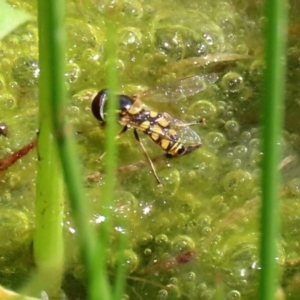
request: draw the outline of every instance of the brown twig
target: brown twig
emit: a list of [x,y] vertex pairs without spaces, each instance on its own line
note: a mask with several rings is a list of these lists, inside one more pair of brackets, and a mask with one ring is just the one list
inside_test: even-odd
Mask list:
[[0,171],[6,170],[8,168],[12,165],[18,160],[24,156],[30,151],[35,148],[37,144],[37,140],[36,139],[34,140],[19,150],[15,152],[7,157],[1,159],[0,162]]

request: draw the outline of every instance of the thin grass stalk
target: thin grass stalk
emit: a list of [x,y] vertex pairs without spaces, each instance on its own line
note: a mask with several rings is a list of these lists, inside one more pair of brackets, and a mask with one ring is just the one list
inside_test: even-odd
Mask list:
[[261,223],[261,242],[260,246],[261,264],[261,272],[259,298],[263,300],[270,300],[275,298],[275,293],[278,280],[278,272],[276,264],[276,245],[279,235],[279,191],[280,177],[278,169],[281,153],[280,147],[283,118],[283,107],[285,84],[285,66],[287,23],[287,2],[282,0],[266,0],[265,3],[266,27],[265,26],[266,40],[265,53],[266,59],[265,82],[265,92],[263,100],[263,142],[262,181],[262,200]]
[[98,261],[99,255],[96,250],[97,246],[96,232],[89,222],[89,218],[91,217],[90,208],[86,200],[81,178],[79,158],[76,149],[76,144],[72,129],[65,118],[66,114],[66,105],[64,71],[65,66],[64,57],[65,30],[64,23],[64,1],[60,0],[45,1],[39,0],[39,13],[43,12],[48,16],[40,20],[40,38],[47,41],[48,48],[46,47],[42,49],[45,61],[45,66],[47,62],[48,78],[47,87],[51,92],[51,97],[49,97],[49,112],[51,116],[53,125],[54,141],[57,145],[58,152],[63,172],[64,179],[70,202],[74,220],[76,224],[78,240],[80,244],[83,260],[86,267],[86,271],[88,282],[88,295],[91,300],[107,299],[100,288],[101,284],[105,286],[106,282],[103,283],[103,277],[98,268]]
[[126,249],[128,242],[128,237],[126,234],[126,224],[121,224],[125,229],[125,233],[123,233],[120,237],[118,251],[119,249],[119,254],[117,258],[116,266],[117,266],[115,274],[115,284],[113,288],[113,298],[114,300],[118,300],[122,299],[122,296],[124,293],[126,281],[126,274],[125,259],[125,253],[124,249]]
[[[108,14],[108,15],[105,19],[106,30],[105,55],[106,67],[105,71],[106,75],[106,84],[109,92],[108,96],[109,98],[107,110],[105,133],[105,143],[106,157],[105,155],[106,164],[104,169],[105,173],[105,183],[101,199],[101,206],[104,210],[105,220],[101,225],[99,235],[98,247],[99,255],[99,263],[98,267],[102,270],[103,280],[108,282],[107,273],[107,260],[109,244],[109,238],[112,228],[112,211],[114,195],[116,184],[117,151],[115,138],[118,132],[116,111],[117,107],[117,100],[116,93],[118,85],[117,62],[117,56],[116,33],[115,26],[113,20],[113,15]],[[103,285],[101,290],[105,293],[106,299],[112,299],[113,293],[111,289],[105,290]]]

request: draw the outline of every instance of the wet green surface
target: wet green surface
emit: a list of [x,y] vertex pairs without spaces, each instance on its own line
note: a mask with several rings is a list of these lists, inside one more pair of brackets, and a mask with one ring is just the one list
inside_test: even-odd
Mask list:
[[[185,76],[213,72],[219,73],[220,78],[217,83],[198,94],[176,103],[172,102],[163,103],[149,101],[149,106],[187,121],[205,117],[206,123],[192,128],[202,137],[203,147],[187,156],[171,159],[161,158],[162,150],[145,137],[145,142],[162,181],[164,187],[158,188],[147,164],[135,168],[137,162],[144,161],[144,157],[130,130],[118,142],[118,164],[125,167],[118,170],[118,188],[115,193],[114,207],[103,209],[99,200],[106,175],[101,173],[106,160],[96,161],[104,151],[104,134],[89,110],[90,100],[85,100],[86,90],[96,91],[105,87],[103,44],[105,40],[102,14],[110,12],[107,0],[100,4],[96,1],[82,2],[67,2],[67,68],[66,79],[70,100],[69,113],[70,121],[78,131],[86,131],[78,136],[78,146],[83,167],[83,181],[94,211],[90,218],[97,228],[105,221],[105,209],[113,209],[113,229],[111,235],[110,258],[108,262],[112,281],[118,254],[116,250],[118,238],[123,232],[125,222],[129,245],[125,252],[128,275],[128,285],[124,299],[214,299],[219,294],[222,299],[255,299],[259,276],[258,251],[259,232],[258,225],[260,160],[261,156],[258,124],[261,76],[263,64],[261,57],[262,45],[260,8],[252,4],[238,3],[234,6],[228,2],[209,1],[199,4],[195,1],[151,1],[150,5],[137,1],[119,1],[114,12],[117,16],[120,93],[131,93]],[[35,138],[37,122],[37,26],[33,21],[0,42],[0,121],[7,124],[9,137],[0,136],[0,157],[4,157],[17,150]],[[37,152],[33,151],[0,174],[0,238],[4,240],[0,247],[0,284],[15,288],[19,286],[29,273],[31,266],[31,235],[34,225],[33,217]],[[278,241],[282,281],[286,299],[296,299],[298,282],[299,241],[299,191],[300,181],[298,158],[299,139],[296,118],[298,93],[294,86],[299,72],[293,63],[299,50],[296,41],[291,34],[288,77],[292,79],[288,84],[287,111],[287,130],[284,151],[283,178],[282,240]],[[71,299],[85,299],[84,274],[76,250],[76,231],[67,210],[65,221],[68,267],[64,289]],[[18,7],[35,14],[35,7],[12,1]],[[297,28],[297,20],[293,19],[293,28]]]

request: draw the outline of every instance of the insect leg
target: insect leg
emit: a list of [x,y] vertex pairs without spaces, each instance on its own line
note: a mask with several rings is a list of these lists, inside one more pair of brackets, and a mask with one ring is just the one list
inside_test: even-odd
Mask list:
[[123,134],[127,131],[128,127],[126,126],[124,126],[124,127],[119,133],[116,137],[116,139],[120,138],[122,135]]
[[155,168],[152,161],[147,152],[136,130],[137,129],[132,130],[134,131],[134,135],[136,139],[139,143],[145,155],[147,160],[150,165],[151,169],[158,184],[158,186],[162,186],[161,182],[158,177],[157,172],[156,174]]

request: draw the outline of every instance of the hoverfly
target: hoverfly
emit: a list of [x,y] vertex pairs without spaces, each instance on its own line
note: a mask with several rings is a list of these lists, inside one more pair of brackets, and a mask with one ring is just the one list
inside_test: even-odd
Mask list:
[[[152,161],[148,154],[144,145],[139,136],[138,130],[145,134],[164,151],[168,157],[172,157],[185,155],[199,148],[202,145],[200,136],[188,126],[201,123],[203,119],[189,123],[172,117],[168,113],[155,111],[147,107],[140,99],[150,97],[155,101],[177,101],[181,99],[195,94],[205,89],[217,81],[218,77],[215,73],[211,74],[197,75],[177,80],[131,96],[123,95],[118,95],[117,98],[119,103],[117,111],[119,124],[124,126],[122,130],[117,137],[121,136],[129,128],[133,129],[134,136],[139,143],[144,153],[158,184],[162,184],[156,172]],[[95,118],[105,124],[107,111],[108,90],[102,89],[93,99],[91,105],[92,112]]]

